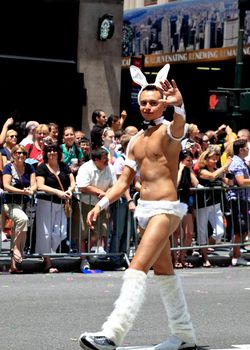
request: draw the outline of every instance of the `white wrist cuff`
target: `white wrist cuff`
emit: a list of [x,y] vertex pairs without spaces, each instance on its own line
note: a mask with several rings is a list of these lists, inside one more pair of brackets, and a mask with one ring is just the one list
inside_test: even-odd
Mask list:
[[185,121],[186,119],[186,114],[184,106],[184,104],[182,104],[181,107],[174,106],[174,109],[175,113],[176,113],[181,116],[182,116]]
[[107,209],[110,203],[107,197],[103,197],[97,204],[100,208],[101,210],[106,209]]

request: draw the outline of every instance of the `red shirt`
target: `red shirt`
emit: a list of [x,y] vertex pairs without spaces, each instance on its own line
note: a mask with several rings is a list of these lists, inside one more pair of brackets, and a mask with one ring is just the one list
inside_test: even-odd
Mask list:
[[36,146],[35,143],[33,144],[28,144],[25,146],[27,149],[29,154],[29,158],[31,158],[37,160],[39,164],[43,163],[43,158],[44,152],[43,150],[39,150]]

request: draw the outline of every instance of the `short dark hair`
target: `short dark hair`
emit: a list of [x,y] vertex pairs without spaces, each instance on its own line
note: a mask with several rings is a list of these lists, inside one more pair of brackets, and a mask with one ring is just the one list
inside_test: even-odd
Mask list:
[[101,147],[100,148],[96,148],[91,151],[91,158],[94,162],[97,158],[98,159],[100,160],[103,154],[104,155],[108,155],[108,153],[106,149]]
[[93,111],[92,116],[92,121],[95,125],[97,122],[97,117],[100,117],[100,113],[104,111],[100,109],[97,109]]
[[163,93],[161,89],[160,91],[160,88],[155,85],[152,84],[153,85],[149,84],[151,85],[148,85],[143,88],[141,92],[146,91],[158,91],[161,95],[163,99]]
[[240,149],[246,147],[247,143],[247,141],[242,139],[238,139],[234,141],[233,144],[233,151],[234,155],[239,155]]
[[81,138],[79,142],[80,143],[89,143],[90,144],[91,143],[89,139],[85,136]]
[[188,157],[192,157],[190,158],[194,159],[194,156],[191,151],[184,149],[185,150],[181,150],[179,156],[179,162],[180,162],[187,158]]
[[49,153],[52,149],[56,151],[58,155],[58,164],[61,160],[62,162],[62,150],[60,146],[56,143],[52,143],[50,144],[45,146],[44,149],[44,153],[43,158],[45,165],[48,161],[48,151]]

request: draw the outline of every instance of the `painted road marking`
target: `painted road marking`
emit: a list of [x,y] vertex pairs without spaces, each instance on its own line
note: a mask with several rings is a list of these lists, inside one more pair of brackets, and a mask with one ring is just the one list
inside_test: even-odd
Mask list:
[[[240,345],[232,345],[232,347],[231,348],[215,349],[210,349],[210,348],[206,346],[207,347],[201,347],[201,349],[212,350],[250,350],[250,344],[244,344]],[[154,346],[127,346],[123,347],[118,347],[117,350],[153,350],[154,348]],[[198,347],[199,349],[199,346]]]

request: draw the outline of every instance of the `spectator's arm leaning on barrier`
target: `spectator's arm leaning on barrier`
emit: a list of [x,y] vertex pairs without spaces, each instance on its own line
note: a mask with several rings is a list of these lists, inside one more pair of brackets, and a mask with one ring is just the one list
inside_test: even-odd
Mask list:
[[100,199],[105,196],[106,192],[101,189],[98,188],[94,186],[89,185],[89,186],[84,187],[80,187],[79,190],[80,192],[96,196],[97,197]]
[[79,168],[78,173],[76,179],[77,184],[80,192],[94,196],[100,199],[105,196],[110,187],[116,182],[116,176],[113,167],[109,163],[107,150],[103,148],[98,148],[100,149],[95,149],[92,153],[92,159],[84,164]]
[[38,190],[45,192],[52,195],[57,195],[59,198],[64,199],[70,199],[72,196],[72,192],[74,191],[75,183],[74,176],[71,172],[69,175],[70,183],[70,185],[68,189],[65,191],[59,190],[47,185],[45,185],[45,178],[42,176],[37,176],[37,182]]
[[199,182],[194,173],[191,171],[190,175],[191,177],[191,183],[193,187],[198,187],[199,183]]
[[29,187],[25,187],[22,189],[15,187],[11,184],[12,182],[12,175],[8,174],[5,174],[3,177],[3,182],[4,190],[11,193],[18,194],[29,195],[33,195],[36,190],[37,190],[36,177],[35,172],[32,172],[30,176],[30,185]]
[[[76,179],[78,186],[79,191],[82,193],[89,194],[97,197],[100,199],[105,196],[105,194],[106,192],[99,188],[95,186],[90,184],[91,182],[91,174],[88,170],[85,165],[84,166],[79,168],[78,173]],[[84,183],[83,184],[82,179],[84,179]]]

